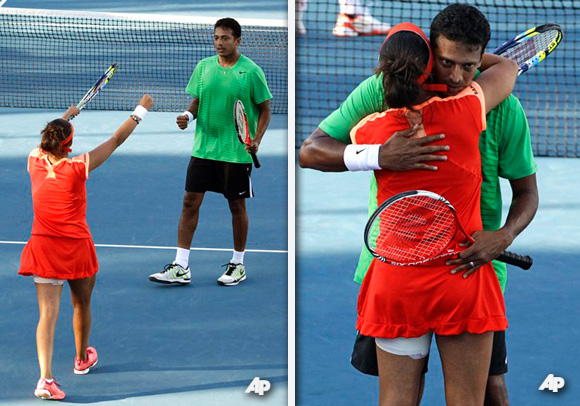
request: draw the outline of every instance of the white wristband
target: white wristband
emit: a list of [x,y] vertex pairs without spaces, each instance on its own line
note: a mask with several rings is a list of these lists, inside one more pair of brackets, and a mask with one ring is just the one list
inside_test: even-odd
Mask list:
[[148,111],[146,108],[140,105],[137,105],[132,114],[133,115],[137,116],[138,118],[142,120],[146,115]]
[[187,110],[183,112],[182,115],[186,115],[188,118],[188,122],[192,122],[194,119],[193,114],[189,111]]
[[380,170],[379,161],[379,154],[380,144],[369,144],[359,145],[349,144],[345,149],[343,157],[346,167],[351,171],[376,170]]

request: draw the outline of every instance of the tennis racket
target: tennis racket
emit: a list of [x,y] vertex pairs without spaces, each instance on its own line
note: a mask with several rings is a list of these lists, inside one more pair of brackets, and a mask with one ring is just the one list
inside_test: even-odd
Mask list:
[[[365,243],[372,255],[384,262],[401,266],[422,264],[435,259],[458,254],[460,251],[447,247],[459,230],[470,242],[475,242],[465,231],[460,223],[454,208],[445,198],[433,192],[418,190],[414,190],[398,194],[388,199],[377,208],[370,218],[365,229]],[[533,261],[531,257],[504,251],[496,260],[516,266],[526,270],[532,266]]]
[[[118,69],[118,63],[113,63],[105,72],[101,77],[95,84],[83,97],[79,102],[76,107],[81,110],[89,103],[110,80]],[[69,121],[75,117],[70,115]]]
[[[240,142],[245,145],[249,145],[251,143],[251,139],[249,134],[249,130],[247,118],[243,104],[240,100],[236,100],[234,107],[234,121],[237,133],[237,136]],[[250,153],[255,167],[259,169],[261,165],[255,153]]]
[[492,53],[514,60],[519,66],[518,76],[532,68],[545,59],[548,55],[554,51],[561,41],[563,34],[561,27],[557,24],[547,24],[532,28],[518,35],[511,40],[506,42],[492,52]]

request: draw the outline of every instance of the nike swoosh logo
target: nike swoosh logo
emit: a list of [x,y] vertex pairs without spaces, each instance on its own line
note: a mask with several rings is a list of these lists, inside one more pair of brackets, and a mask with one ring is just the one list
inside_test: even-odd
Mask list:
[[246,193],[246,191],[242,191],[244,192],[240,192],[239,195],[242,195]]
[[356,154],[358,154],[366,150],[366,148],[356,151]]
[[176,277],[179,277],[187,275],[187,272],[182,272],[180,271],[176,273]]

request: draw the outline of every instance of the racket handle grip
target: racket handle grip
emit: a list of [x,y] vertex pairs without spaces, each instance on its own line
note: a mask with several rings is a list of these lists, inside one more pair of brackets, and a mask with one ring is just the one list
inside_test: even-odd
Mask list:
[[256,154],[255,153],[251,153],[251,155],[255,168],[260,168],[261,166],[261,165],[258,159]]
[[529,256],[525,255],[525,256],[521,255],[508,251],[504,251],[501,255],[496,258],[496,260],[515,266],[519,267],[524,270],[530,269],[533,264],[533,259]]

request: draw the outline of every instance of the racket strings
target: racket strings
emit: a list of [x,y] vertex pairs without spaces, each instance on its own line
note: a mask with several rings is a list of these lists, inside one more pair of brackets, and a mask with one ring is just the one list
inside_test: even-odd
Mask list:
[[236,104],[235,109],[235,123],[238,135],[239,140],[244,143],[246,142],[247,128],[246,119],[245,114],[242,107]]
[[384,208],[372,224],[369,238],[371,249],[381,256],[394,263],[409,264],[424,262],[440,253],[449,243],[455,234],[456,230],[455,217],[445,203],[427,196],[417,195],[401,199]]
[[514,47],[509,49],[500,55],[516,61],[518,65],[520,65],[529,60],[541,52],[546,51],[551,43],[556,39],[559,34],[558,30],[550,30],[539,34],[522,43],[521,43]]

